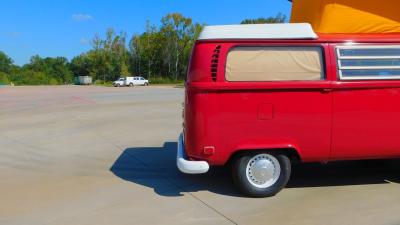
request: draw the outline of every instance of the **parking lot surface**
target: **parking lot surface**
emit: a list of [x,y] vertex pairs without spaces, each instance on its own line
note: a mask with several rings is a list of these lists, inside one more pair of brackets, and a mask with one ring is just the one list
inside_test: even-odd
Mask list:
[[372,161],[331,163],[326,165],[314,164],[294,166],[292,178],[287,188],[273,198],[253,199],[242,196],[234,187],[228,170],[221,168],[214,169],[209,174],[189,176],[179,173],[175,165],[176,140],[181,129],[181,107],[184,89],[171,87],[145,87],[125,88],[65,86],[13,87],[0,88],[0,225],[53,225],[85,224],[89,225],[134,224],[279,224],[291,225],[378,224],[400,225],[400,165],[395,161]]

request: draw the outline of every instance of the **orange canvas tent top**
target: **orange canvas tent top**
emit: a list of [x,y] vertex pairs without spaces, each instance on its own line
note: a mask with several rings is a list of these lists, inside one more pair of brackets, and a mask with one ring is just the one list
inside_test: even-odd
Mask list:
[[400,33],[400,0],[293,0],[291,20],[292,23],[306,22],[311,24],[316,32],[323,33]]

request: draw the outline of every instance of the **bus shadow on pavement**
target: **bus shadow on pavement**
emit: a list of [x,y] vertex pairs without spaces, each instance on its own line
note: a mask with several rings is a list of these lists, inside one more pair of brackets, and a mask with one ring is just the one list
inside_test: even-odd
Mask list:
[[151,188],[158,194],[164,196],[181,196],[186,192],[195,192],[204,190],[224,195],[233,196],[241,196],[236,190],[231,179],[230,172],[225,168],[214,168],[205,174],[191,175],[183,174],[177,169],[176,162],[176,156],[177,142],[167,142],[161,147],[142,147],[126,148],[112,166],[110,170],[117,176],[122,179]]
[[[176,142],[167,142],[161,147],[135,147],[125,149],[109,170],[117,176],[124,180],[151,188],[158,194],[162,196],[177,197],[189,192],[208,191],[218,194],[239,197],[243,197],[237,190],[234,185],[228,168],[212,168],[207,174],[191,175],[182,174],[176,167]],[[380,184],[392,182],[399,183],[400,169],[400,161],[388,163],[388,160],[375,160],[371,161],[359,161],[335,162],[325,165],[313,163],[314,164],[301,164],[293,166],[293,171],[292,176],[287,188],[298,188],[355,185]]]
[[311,187],[338,186],[361,185],[373,184],[396,183],[400,182],[400,160],[363,160],[359,161],[345,161],[331,162],[327,164],[313,163],[293,165],[291,180],[287,186],[288,188]]

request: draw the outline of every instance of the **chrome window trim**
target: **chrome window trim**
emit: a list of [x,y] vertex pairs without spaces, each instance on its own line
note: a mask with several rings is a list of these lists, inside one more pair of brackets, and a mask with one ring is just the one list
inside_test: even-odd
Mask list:
[[343,70],[400,70],[400,66],[342,66],[342,60],[353,59],[357,59],[361,60],[366,59],[400,59],[400,54],[397,56],[382,55],[382,56],[341,56],[341,50],[346,49],[354,50],[359,49],[400,49],[400,45],[337,45],[336,48],[336,54],[337,68],[340,80],[389,80],[400,79],[400,75],[389,76],[385,75],[368,76],[351,76],[343,77]]
[[341,66],[340,64],[339,69],[344,70],[366,70],[383,69],[400,69],[400,66]]

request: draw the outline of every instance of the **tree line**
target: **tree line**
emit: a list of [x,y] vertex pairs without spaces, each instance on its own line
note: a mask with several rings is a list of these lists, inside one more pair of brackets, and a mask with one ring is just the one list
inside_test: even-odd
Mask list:
[[[145,33],[132,35],[129,40],[125,32],[116,32],[112,29],[108,29],[104,37],[96,34],[91,41],[91,49],[75,57],[70,61],[64,57],[49,57],[43,58],[37,55],[30,58],[30,62],[22,66],[13,65],[13,60],[3,52],[0,51],[0,84],[31,85],[46,85],[67,84],[74,83],[74,76],[92,76],[96,83],[110,82],[124,76],[144,76],[154,83],[159,82],[176,82],[184,79],[191,50],[204,25],[199,23],[194,23],[191,18],[186,17],[179,13],[172,13],[162,17],[160,25],[156,26],[147,21]],[[274,17],[242,20],[242,24],[251,23],[281,23],[286,21],[286,16],[279,14]]]

